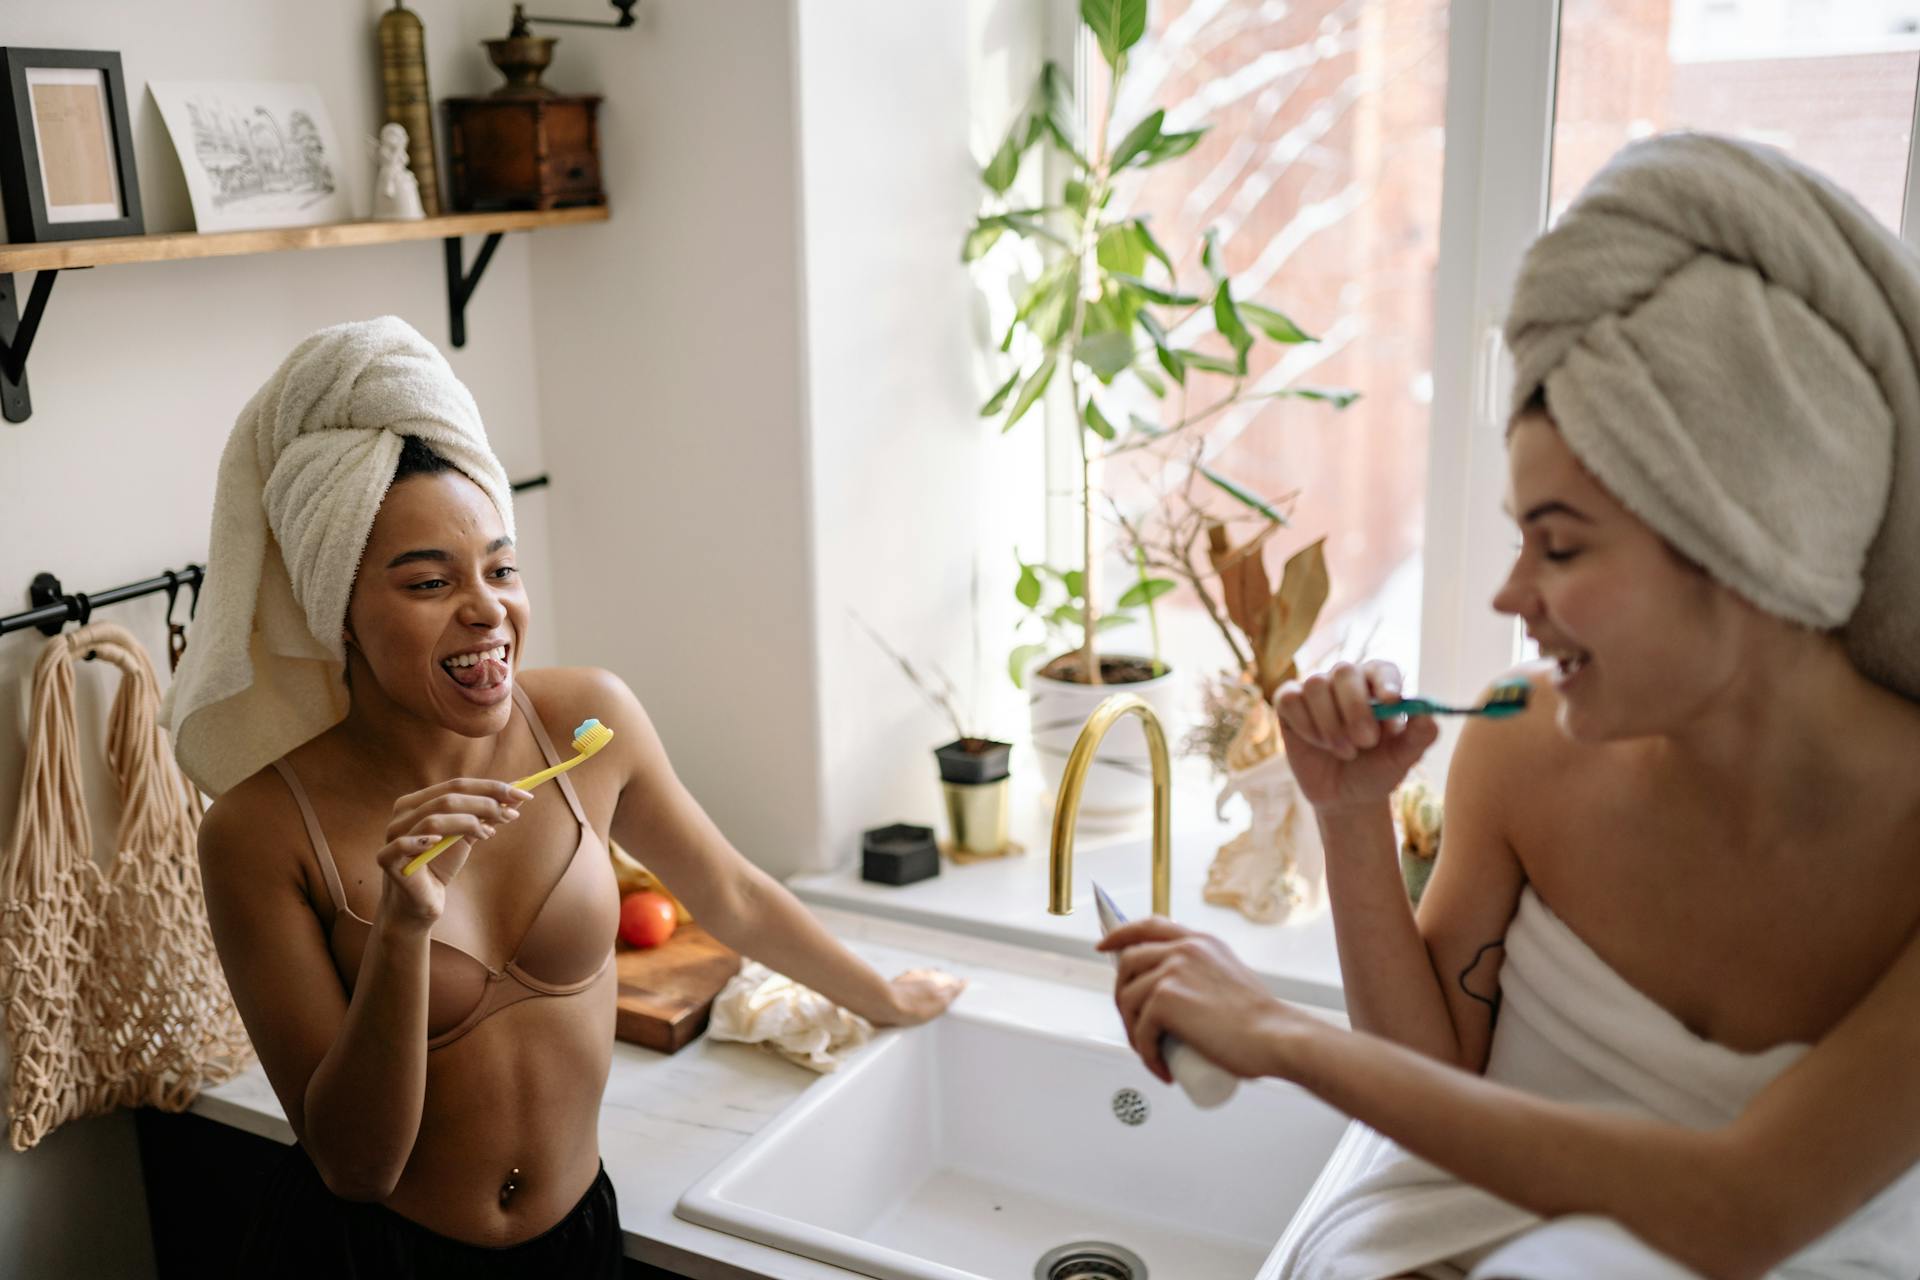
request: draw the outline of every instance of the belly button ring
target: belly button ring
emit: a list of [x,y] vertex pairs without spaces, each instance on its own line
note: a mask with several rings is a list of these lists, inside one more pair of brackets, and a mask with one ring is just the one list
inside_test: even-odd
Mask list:
[[500,1189],[499,1198],[501,1206],[505,1207],[517,1189],[520,1171],[517,1167],[510,1170],[510,1176]]

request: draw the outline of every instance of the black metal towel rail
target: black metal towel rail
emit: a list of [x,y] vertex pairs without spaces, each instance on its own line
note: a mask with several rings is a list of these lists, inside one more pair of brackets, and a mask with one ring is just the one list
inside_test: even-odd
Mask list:
[[[163,571],[160,575],[95,593],[67,593],[53,574],[44,572],[35,576],[29,590],[29,599],[34,607],[26,611],[0,617],[0,635],[33,627],[48,636],[57,635],[68,621],[87,624],[94,608],[160,592],[177,593],[183,587],[191,589],[190,618],[205,577],[205,566],[190,563],[184,569]],[[511,484],[514,492],[547,486],[551,479],[545,472]]]
[[31,585],[29,595],[34,607],[26,612],[0,617],[0,634],[35,626],[47,636],[57,635],[69,620],[85,626],[94,608],[164,591],[178,591],[182,586],[191,587],[196,604],[205,566],[190,564],[181,571],[163,571],[162,575],[95,593],[66,593],[55,575],[44,572],[36,575]]

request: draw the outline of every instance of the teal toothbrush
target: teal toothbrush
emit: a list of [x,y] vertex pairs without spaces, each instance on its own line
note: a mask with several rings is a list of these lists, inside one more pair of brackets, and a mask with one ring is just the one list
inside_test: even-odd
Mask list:
[[1449,706],[1421,698],[1398,699],[1372,702],[1371,706],[1374,719],[1385,720],[1402,715],[1436,715],[1440,714],[1475,715],[1498,718],[1516,715],[1527,708],[1531,685],[1524,679],[1513,679],[1496,683],[1479,705],[1462,708]]

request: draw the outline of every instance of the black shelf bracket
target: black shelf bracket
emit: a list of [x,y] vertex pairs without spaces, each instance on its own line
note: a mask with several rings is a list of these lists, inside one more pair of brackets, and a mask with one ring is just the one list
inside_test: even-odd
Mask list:
[[18,308],[18,294],[13,273],[0,274],[0,410],[8,422],[23,423],[31,417],[32,408],[26,374],[27,359],[55,280],[60,272],[56,268],[37,271],[23,314]]
[[464,347],[466,340],[465,310],[504,232],[489,233],[469,272],[465,271],[462,262],[463,250],[461,236],[451,236],[444,239],[451,344],[456,348]]
[[[632,27],[636,22],[632,11],[639,0],[611,0],[612,6],[621,14],[617,20],[595,20],[527,15],[523,18],[525,22],[537,22],[545,24],[623,29]],[[521,20],[520,7],[516,6],[515,21]]]

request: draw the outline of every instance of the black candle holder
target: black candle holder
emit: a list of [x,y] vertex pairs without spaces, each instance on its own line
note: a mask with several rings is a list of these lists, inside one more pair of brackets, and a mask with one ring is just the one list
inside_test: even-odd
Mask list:
[[931,827],[897,823],[865,831],[862,837],[862,879],[900,887],[936,876],[940,870],[939,851]]

